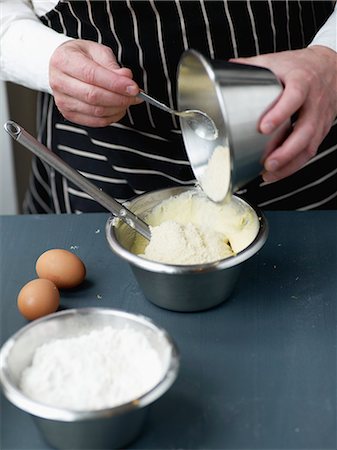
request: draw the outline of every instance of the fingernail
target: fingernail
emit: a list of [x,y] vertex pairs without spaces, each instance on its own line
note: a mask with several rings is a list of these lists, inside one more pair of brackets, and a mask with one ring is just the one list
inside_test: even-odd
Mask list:
[[134,96],[138,94],[139,90],[135,85],[131,85],[126,87],[126,91],[128,95]]
[[269,134],[274,131],[275,127],[275,125],[271,122],[263,122],[260,127],[261,130],[263,134]]
[[271,160],[266,161],[265,165],[265,169],[269,172],[275,172],[279,167],[279,163],[275,160],[271,159]]
[[269,173],[264,173],[262,176],[262,177],[264,181],[264,182],[271,183],[277,180],[277,179],[273,174]]

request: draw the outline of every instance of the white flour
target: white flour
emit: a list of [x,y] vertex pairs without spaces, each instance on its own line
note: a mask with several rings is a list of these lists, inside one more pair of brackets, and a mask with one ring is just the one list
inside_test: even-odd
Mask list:
[[199,264],[211,262],[223,259],[233,255],[233,252],[228,244],[228,240],[224,234],[218,232],[202,226],[198,226],[192,223],[187,223],[186,225],[180,224],[174,221],[166,221],[155,227],[151,227],[151,239],[145,250],[144,257],[156,261],[172,264]]
[[169,198],[163,201],[153,208],[146,216],[146,222],[150,225],[151,231],[150,243],[137,233],[132,249],[134,253],[151,260],[171,264],[202,264],[220,260],[237,254],[253,242],[259,230],[259,221],[254,211],[234,197],[226,202],[220,203],[213,202],[200,190],[191,190]]
[[203,190],[209,198],[215,202],[221,202],[225,200],[229,193],[230,187],[230,173],[231,167],[229,147],[217,146],[214,150],[201,180],[201,185]]
[[53,340],[39,347],[35,352],[32,365],[23,371],[21,381],[21,388],[26,395],[35,400],[45,404],[77,410],[87,410],[98,409],[116,406],[135,399],[155,386],[160,380],[164,374],[164,368],[157,353],[143,334],[131,328],[115,329],[111,327],[106,327],[77,337]]

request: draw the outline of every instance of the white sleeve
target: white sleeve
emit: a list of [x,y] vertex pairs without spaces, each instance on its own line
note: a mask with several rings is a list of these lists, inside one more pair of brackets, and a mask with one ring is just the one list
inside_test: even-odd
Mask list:
[[35,90],[45,91],[51,93],[51,89],[49,83],[49,62],[52,54],[57,47],[70,38],[62,34],[58,33],[41,23],[34,11],[30,2],[26,0],[19,1],[15,0],[1,0],[0,7],[0,43],[1,47],[0,58],[0,74],[1,79],[19,84]]
[[316,45],[320,45],[328,47],[337,52],[337,5],[335,5],[335,9],[329,18],[319,31],[318,31],[313,40],[308,46]]

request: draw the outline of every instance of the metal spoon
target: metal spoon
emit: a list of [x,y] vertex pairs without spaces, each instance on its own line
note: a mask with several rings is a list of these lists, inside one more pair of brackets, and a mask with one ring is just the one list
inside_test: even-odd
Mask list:
[[124,206],[98,188],[76,170],[71,167],[58,156],[38,141],[21,127],[13,121],[7,121],[4,125],[5,131],[13,138],[59,172],[89,195],[101,205],[111,212],[114,216],[122,220],[148,240],[151,238],[151,233],[148,225]]
[[218,130],[213,120],[204,112],[199,110],[189,109],[182,111],[177,111],[160,102],[147,94],[143,91],[140,91],[138,96],[147,102],[161,109],[166,112],[173,114],[180,117],[184,119],[191,129],[200,137],[207,140],[215,140],[218,136]]

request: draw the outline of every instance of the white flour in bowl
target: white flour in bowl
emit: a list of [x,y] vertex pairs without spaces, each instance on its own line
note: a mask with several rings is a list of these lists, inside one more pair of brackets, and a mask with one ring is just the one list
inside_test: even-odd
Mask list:
[[144,257],[151,260],[172,264],[202,264],[219,260],[226,258],[234,254],[228,243],[227,237],[223,234],[205,227],[196,225],[192,223],[188,223],[184,225],[174,221],[165,221],[160,225],[155,227],[151,227],[151,239],[145,250]]
[[259,229],[259,220],[256,213],[249,207],[234,197],[229,201],[222,203],[216,203],[212,201],[200,190],[190,190],[164,200],[152,209],[145,218],[151,229],[151,239],[149,243],[143,237],[137,234],[131,251],[140,256],[151,260],[169,264],[201,264],[214,262],[235,255],[250,245],[257,236]]
[[85,411],[113,407],[137,399],[156,385],[163,377],[165,369],[159,358],[158,354],[144,334],[128,327],[117,329],[108,326],[100,330],[95,330],[77,337],[58,339],[53,340],[37,348],[33,358],[32,364],[23,371],[21,381],[21,389],[27,396],[39,402],[58,407]]

